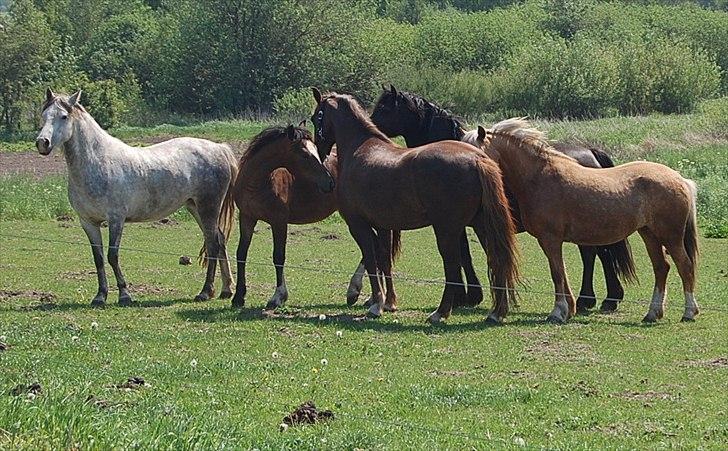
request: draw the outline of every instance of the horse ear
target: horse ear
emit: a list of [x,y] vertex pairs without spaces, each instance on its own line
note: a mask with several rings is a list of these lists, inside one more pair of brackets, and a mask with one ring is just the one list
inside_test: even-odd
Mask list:
[[76,106],[79,102],[82,92],[83,91],[79,90],[69,98],[68,102],[71,107],[72,107]]
[[293,125],[289,125],[286,129],[286,133],[289,140],[295,140],[295,130]]
[[298,127],[302,128],[306,128],[306,121],[305,119],[301,121],[298,125]]
[[315,87],[312,87],[312,91],[314,99],[316,100],[317,104],[320,104],[322,99],[322,95],[319,89]]
[[478,140],[480,141],[484,141],[486,136],[486,132],[485,128],[481,125],[479,125],[478,128]]
[[390,90],[392,94],[396,96],[397,95],[397,91],[395,87],[391,84],[390,85]]
[[54,99],[56,95],[55,94],[51,89],[49,86],[46,91],[46,101],[50,101]]

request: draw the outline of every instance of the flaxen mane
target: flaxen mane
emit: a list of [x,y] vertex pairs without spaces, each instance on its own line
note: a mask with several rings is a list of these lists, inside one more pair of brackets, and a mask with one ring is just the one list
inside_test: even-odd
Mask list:
[[[492,137],[497,137],[503,139],[512,143],[519,148],[534,152],[543,157],[567,159],[576,162],[574,158],[563,154],[555,150],[548,141],[546,135],[543,131],[536,129],[525,117],[517,117],[504,120],[495,124],[492,128],[486,130],[486,140],[490,141]],[[477,140],[478,129],[467,132],[464,141],[471,143]],[[491,144],[488,141],[486,145]]]
[[369,115],[355,98],[350,95],[344,94],[339,94],[335,92],[330,92],[323,97],[323,101],[330,98],[334,98],[338,100],[343,100],[348,105],[350,110],[353,114],[364,126],[368,131],[380,139],[388,143],[395,145],[390,139],[375,126],[371,120]]
[[[274,126],[265,129],[253,138],[242,156],[240,160],[240,167],[241,167],[262,149],[266,148],[270,144],[287,135],[287,127]],[[304,139],[313,141],[313,137],[309,130],[299,127],[294,127],[294,140],[302,140]]]

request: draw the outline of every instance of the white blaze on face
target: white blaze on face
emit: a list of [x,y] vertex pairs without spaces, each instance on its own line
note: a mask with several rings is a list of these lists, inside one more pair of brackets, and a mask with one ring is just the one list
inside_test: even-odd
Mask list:
[[317,148],[313,142],[309,140],[305,140],[304,139],[303,144],[304,149],[314,156],[317,160],[321,163]]

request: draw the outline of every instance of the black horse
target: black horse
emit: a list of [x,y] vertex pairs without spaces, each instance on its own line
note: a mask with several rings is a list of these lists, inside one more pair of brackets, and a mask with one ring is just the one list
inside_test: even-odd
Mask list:
[[[383,87],[383,92],[374,107],[371,118],[375,125],[389,137],[402,136],[405,140],[408,147],[415,147],[441,140],[461,140],[466,132],[463,121],[445,109],[415,94],[397,90],[391,84],[389,89]],[[583,267],[582,283],[577,303],[577,309],[583,312],[594,307],[596,302],[593,286],[594,263],[597,256],[601,259],[607,287],[607,295],[601,305],[601,311],[615,311],[625,294],[619,278],[628,283],[636,279],[635,271],[628,241],[624,240],[608,246],[579,246]],[[560,152],[576,159],[582,166],[596,168],[614,167],[614,163],[607,154],[597,149],[592,149],[573,144],[556,143],[552,146]],[[472,265],[467,237],[465,235],[461,241],[462,260],[468,286],[480,285]],[[514,197],[507,193],[519,232],[524,230],[520,223],[520,215]],[[477,295],[468,297],[471,306]]]

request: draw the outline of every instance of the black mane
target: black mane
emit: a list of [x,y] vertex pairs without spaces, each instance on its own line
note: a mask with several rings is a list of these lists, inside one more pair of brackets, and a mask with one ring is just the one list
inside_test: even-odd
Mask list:
[[[288,131],[288,127],[276,126],[266,128],[252,139],[247,149],[240,160],[246,161],[256,154],[261,150],[282,137],[287,136]],[[301,127],[293,127],[294,133],[294,140],[300,140],[304,139],[313,141],[313,136],[309,130]]]
[[416,94],[404,91],[398,91],[397,95],[409,106],[414,107],[414,111],[423,119],[431,118],[432,119],[439,118],[452,121],[454,127],[463,130],[466,128],[463,120],[446,109],[432,102],[427,100]]

